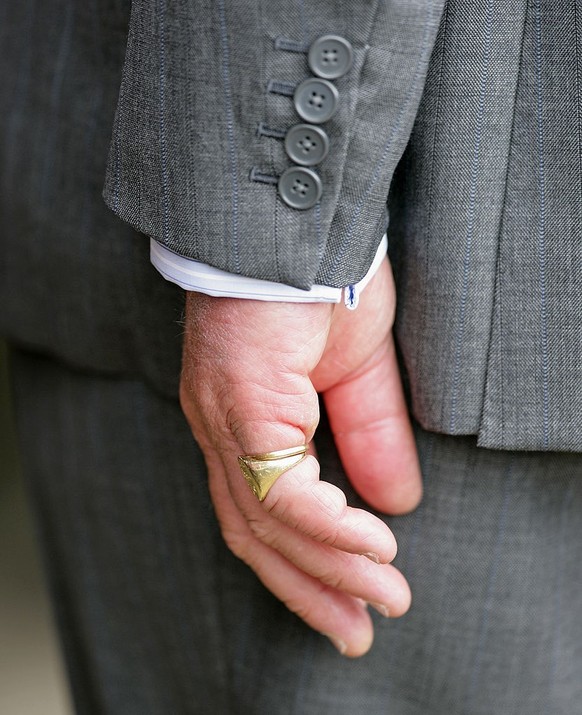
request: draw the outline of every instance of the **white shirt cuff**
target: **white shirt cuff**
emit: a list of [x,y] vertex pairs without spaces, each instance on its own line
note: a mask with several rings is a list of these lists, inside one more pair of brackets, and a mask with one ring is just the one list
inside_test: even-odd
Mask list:
[[229,297],[268,301],[295,302],[321,302],[340,303],[343,291],[346,307],[353,309],[357,306],[360,294],[377,271],[387,253],[387,238],[385,234],[379,245],[374,259],[366,275],[362,280],[355,284],[342,289],[319,285],[315,285],[309,290],[303,290],[283,284],[232,274],[200,262],[176,254],[150,238],[150,256],[152,264],[165,279],[178,285],[186,290],[200,292],[216,297]]

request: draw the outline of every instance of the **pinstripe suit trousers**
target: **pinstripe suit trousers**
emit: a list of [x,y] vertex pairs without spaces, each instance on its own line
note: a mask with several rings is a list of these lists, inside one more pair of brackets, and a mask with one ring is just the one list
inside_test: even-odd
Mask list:
[[[26,438],[24,455],[78,712],[84,715],[452,715],[572,715],[582,711],[582,591],[579,586],[582,557],[582,455],[573,454],[501,452],[478,448],[473,437],[449,437],[416,430],[426,496],[420,508],[409,516],[386,519],[399,541],[397,564],[411,582],[414,603],[409,614],[395,621],[376,619],[376,642],[367,656],[352,662],[339,656],[326,639],[307,628],[260,585],[252,573],[229,553],[221,540],[208,498],[203,460],[192,439],[177,402],[161,396],[141,382],[72,371],[48,359],[17,353],[13,362],[20,431]],[[319,429],[318,448],[324,477],[345,489],[352,504],[360,505],[341,469],[326,424]]]

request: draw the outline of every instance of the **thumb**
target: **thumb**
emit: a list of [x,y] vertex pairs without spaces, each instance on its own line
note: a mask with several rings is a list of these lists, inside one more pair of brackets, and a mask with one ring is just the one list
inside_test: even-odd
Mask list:
[[324,399],[337,448],[349,478],[359,495],[376,509],[392,514],[405,514],[417,506],[422,496],[422,483],[415,443],[402,388],[392,333],[362,366],[325,392]]

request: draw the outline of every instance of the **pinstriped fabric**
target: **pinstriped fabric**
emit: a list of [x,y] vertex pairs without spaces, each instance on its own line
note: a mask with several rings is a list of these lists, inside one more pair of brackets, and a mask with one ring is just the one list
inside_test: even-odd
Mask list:
[[481,151],[485,106],[485,98],[487,93],[491,68],[491,54],[493,10],[492,0],[487,1],[484,12],[484,19],[482,27],[483,39],[481,67],[481,74],[479,80],[479,91],[475,122],[475,132],[472,153],[468,199],[466,227],[465,248],[463,255],[463,262],[461,288],[459,299],[459,312],[454,347],[454,352],[452,386],[449,433],[455,434],[457,425],[457,406],[459,394],[459,385],[461,365],[461,347],[464,340],[468,293],[472,259],[472,246],[474,235],[476,219],[477,195],[477,183],[481,158]]
[[[134,4],[104,197],[113,210],[126,221],[179,253],[232,272],[307,288],[317,281],[336,287],[352,283],[365,275],[386,225],[385,201],[393,170],[404,149],[418,104],[443,0],[369,0],[363,3],[322,1],[315,7],[279,0],[264,3],[206,0],[178,5],[162,0],[163,12],[156,12],[143,0]],[[302,212],[292,210],[278,199],[276,187],[249,181],[252,166],[263,172],[271,165],[278,176],[291,165],[281,142],[255,133],[261,121],[284,132],[299,121],[291,97],[272,93],[265,99],[265,85],[272,80],[288,83],[291,88],[310,75],[305,54],[277,49],[275,41],[280,35],[299,42],[309,34],[309,41],[342,28],[354,47],[354,63],[349,73],[336,81],[340,97],[337,114],[326,124],[332,149],[319,169],[325,190],[318,209]],[[159,101],[165,102],[166,140],[160,147]],[[159,53],[149,51],[159,46],[161,32],[167,39],[162,72]],[[260,67],[269,73],[261,78]]]
[[[303,715],[306,710],[306,702],[309,696],[310,681],[317,680],[317,663],[314,659],[316,647],[316,635],[307,640],[301,668],[301,675],[299,679],[295,697],[295,706],[292,711],[293,715]],[[409,533],[405,549],[399,548],[399,568],[405,573],[409,573],[415,566],[415,560],[418,544],[422,544],[425,509],[423,503],[414,513],[409,526]],[[405,626],[405,620],[396,620],[391,624],[390,647],[389,651],[383,658],[382,670],[386,674],[391,673],[395,661],[402,652],[403,647],[407,649],[406,638],[402,631]],[[392,713],[392,700],[394,684],[390,677],[380,676],[380,682],[373,685],[377,689],[381,689],[381,703],[382,713]],[[429,473],[433,449],[433,435],[427,435],[425,446],[420,455],[423,473]],[[332,469],[338,469],[337,461],[334,460]],[[396,700],[399,693],[394,693]]]
[[[8,3],[2,6],[7,16],[0,26],[0,31],[4,30],[2,35],[4,47],[14,51],[16,60],[6,75],[4,93],[10,92],[11,110],[1,137],[2,143],[3,161],[1,166],[2,194],[8,192],[14,178],[14,165],[18,154],[19,138],[23,129],[24,109],[28,94],[31,75],[33,54],[30,47],[25,43],[20,44],[20,53],[14,45],[14,38],[10,39],[6,31],[10,26],[10,15],[8,15]],[[31,33],[34,20],[35,0],[29,0],[20,7],[16,24],[27,34]]]
[[541,10],[539,0],[534,0],[533,4],[535,17],[535,53],[537,110],[536,115],[537,125],[538,167],[539,202],[538,242],[539,278],[540,334],[540,373],[542,412],[542,443],[543,449],[548,449],[549,437],[548,410],[548,340],[547,307],[546,256],[546,207],[545,134],[543,115],[542,60],[542,43]]
[[[574,23],[575,75],[576,86],[579,94],[582,87],[582,80],[581,57],[582,53],[581,38],[582,29],[580,23],[580,17],[582,10],[578,5],[577,0],[572,0],[573,15]],[[576,124],[578,143],[577,141],[578,155],[578,174],[579,196],[582,200],[582,102],[576,102]]]
[[102,202],[101,194],[127,36],[129,3],[117,0],[56,0],[50,3],[28,2],[1,4],[6,20],[0,27],[0,137],[0,331],[11,339],[89,369],[130,374],[140,373],[168,394],[176,394],[180,365],[180,330],[176,324],[182,313],[182,291],[162,281],[149,264],[147,240],[117,220]]
[[[169,221],[168,176],[167,153],[166,121],[165,117],[166,111],[166,91],[165,54],[166,50],[165,21],[165,6],[162,0],[158,0],[157,7],[159,27],[159,131],[160,153],[160,179],[162,199],[162,234],[164,242],[168,240],[170,222]],[[119,201],[119,189],[117,188],[116,206]],[[118,146],[115,152],[118,158]],[[115,185],[119,185],[118,178]],[[120,170],[116,168],[116,173]]]
[[[418,548],[422,545],[425,509],[422,503],[415,513],[411,525],[405,553],[400,547],[400,563],[399,567],[405,573],[411,572],[416,566],[415,560]],[[399,620],[392,625],[392,632],[390,640],[390,651],[385,662],[385,672],[390,673],[398,656],[406,646],[406,634],[402,631],[405,627],[405,621]],[[420,453],[422,473],[428,475],[432,462],[434,443],[434,436],[428,436],[424,450]],[[390,712],[392,705],[393,690],[394,685],[390,679],[386,678],[383,683],[383,706],[386,712]]]
[[[544,706],[544,710],[551,706],[552,693],[558,693],[563,686],[564,675],[563,671],[564,655],[569,647],[564,635],[568,627],[568,620],[565,614],[567,606],[563,601],[565,596],[568,568],[566,549],[566,541],[568,537],[568,522],[571,517],[573,494],[571,486],[564,490],[559,516],[558,529],[558,540],[556,552],[555,571],[554,575],[555,593],[551,606],[555,625],[550,644],[551,653],[549,668],[549,678],[550,686]],[[582,646],[578,645],[576,652],[580,652]]]
[[300,23],[302,30],[302,40],[305,45],[309,43],[311,34],[309,30],[305,5],[305,0],[295,0],[298,10],[300,18]]
[[[217,613],[221,599],[207,600],[205,594],[217,591],[216,573],[191,560],[200,546],[212,562],[220,563],[213,555],[219,539],[205,487],[201,457],[190,437],[184,443],[191,455],[187,464],[173,442],[155,431],[154,423],[168,426],[167,415],[154,410],[147,391],[134,382],[128,392],[118,390],[120,383],[97,380],[87,392],[79,392],[80,383],[63,383],[39,409],[38,417],[55,425],[50,439],[41,448],[38,455],[48,471],[35,486],[35,499],[38,510],[76,512],[76,519],[42,520],[42,532],[51,565],[68,563],[67,572],[54,568],[52,572],[78,713],[136,713],[227,712],[225,676],[220,655],[224,648]],[[126,440],[111,439],[113,431],[132,422],[133,447]],[[162,398],[156,408],[164,404],[173,412],[176,405]],[[211,677],[202,685],[196,676],[204,671]],[[72,448],[78,438],[86,447],[81,451]],[[132,612],[135,618],[135,632],[127,617]],[[84,405],[82,412],[75,414],[80,399]],[[122,465],[128,459],[129,470]]]
[[[209,507],[203,461],[190,436],[177,402],[163,398],[138,381],[76,374],[46,359],[18,354],[15,364],[20,429],[30,445],[23,453],[44,537],[56,601],[62,606],[61,623],[80,713],[107,715],[347,715],[420,715],[448,713],[452,715],[573,715],[582,697],[582,639],[580,569],[582,558],[582,456],[573,454],[501,452],[476,448],[475,439],[416,432],[425,483],[425,497],[420,510],[404,517],[386,519],[400,543],[397,563],[411,582],[414,600],[410,613],[398,622],[375,617],[376,637],[372,652],[357,661],[341,658],[325,639],[312,632],[263,589],[252,573],[225,550]],[[362,506],[343,475],[328,427],[324,424],[317,443],[323,474],[346,490],[350,504]]]
[[[555,4],[547,0],[516,0],[505,5],[449,0],[436,43],[417,121],[391,194],[392,223],[389,235],[399,294],[397,333],[408,375],[414,412],[425,427],[453,434],[478,434],[481,446],[506,449],[577,450],[582,449],[582,336],[580,314],[582,302],[582,242],[580,86],[580,3]],[[471,26],[472,33],[459,42],[462,26]]]
[[[104,92],[101,87],[96,87],[92,96],[86,123],[86,133],[83,148],[85,168],[92,164],[92,157],[95,150],[101,117],[103,112]],[[80,224],[78,252],[86,263],[92,253],[92,242],[96,239],[93,235],[94,207],[94,199],[90,186],[84,186],[83,197],[80,203],[80,211],[82,218]],[[92,26],[91,41],[96,55],[101,58],[101,63],[105,63],[105,54],[101,45],[101,36],[99,30],[99,11],[98,0],[89,0],[88,5],[92,19]],[[86,291],[82,297],[85,306],[84,311],[86,315],[90,315],[91,324],[95,324],[96,318],[93,307]]]
[[471,0],[448,0],[431,60],[423,96],[410,141],[395,178],[389,202],[391,221],[389,233],[390,254],[395,271],[399,299],[396,331],[409,379],[414,413],[426,428],[457,434],[478,433],[481,421],[490,342],[499,230],[503,209],[525,17],[525,0],[513,0],[502,5]]
[[[235,273],[241,273],[238,239],[239,227],[239,214],[238,210],[239,196],[238,180],[239,168],[237,163],[234,133],[234,123],[232,93],[230,77],[230,55],[225,4],[224,0],[219,0],[221,46],[222,50],[222,69],[227,132],[228,140],[228,151],[231,183],[232,205],[232,257]],[[170,237],[166,235],[163,239],[167,242]]]
[[[408,3],[406,10],[395,2],[391,8],[380,5],[369,44],[379,43],[378,52],[368,51],[364,76],[376,77],[371,84],[375,91],[380,84],[386,87],[386,97],[374,104],[365,102],[367,87],[363,86],[360,114],[356,121],[362,123],[362,132],[357,123],[351,142],[344,174],[345,198],[341,197],[331,225],[326,254],[317,274],[316,282],[328,285],[342,286],[354,283],[354,261],[361,264],[355,276],[363,277],[362,265],[370,265],[374,247],[378,245],[387,224],[384,208],[394,169],[404,148],[419,101],[435,36],[435,29],[442,13],[443,3],[437,0],[424,6]],[[394,33],[394,27],[401,24],[415,27],[418,50],[408,69],[405,84],[397,77],[396,86],[391,86],[390,78],[380,78],[382,69],[391,65],[390,53],[399,54],[404,49],[393,45],[386,38],[395,37],[397,46],[400,33]],[[362,146],[362,137],[366,132],[366,124],[370,122],[370,112],[379,112],[380,106],[387,132],[380,134],[380,139],[371,145],[369,135],[367,144]],[[367,242],[364,260],[354,255],[354,244]],[[368,236],[374,237],[372,241],[365,241]]]
[[[305,0],[295,0],[299,14],[301,30],[301,35],[304,44],[307,48],[311,40],[318,36],[319,30],[314,32],[312,26],[312,15],[317,16],[317,12],[312,8],[307,8],[305,4]],[[314,207],[314,212],[315,230],[318,250],[317,265],[321,265],[327,241],[327,235],[324,234],[322,222],[322,204],[320,200]],[[334,18],[334,22],[338,23],[337,30],[338,34],[346,37],[349,33],[349,23],[346,17],[338,16]],[[278,236],[275,245],[278,272],[280,271],[278,255],[280,250]],[[274,200],[275,211],[279,211],[279,200]],[[272,169],[276,171],[274,164]]]
[[502,222],[500,234],[493,327],[487,371],[487,381],[479,444],[509,448],[579,450],[582,446],[582,398],[579,386],[582,375],[582,336],[580,314],[582,299],[582,204],[580,198],[580,159],[579,3],[556,4],[545,0],[531,0],[528,4],[527,19]]
[[[399,338],[409,376],[414,412],[427,428],[458,433],[479,433],[486,446],[578,449],[579,342],[577,326],[580,206],[580,6],[571,1],[561,15],[540,0],[536,34],[535,4],[518,0],[499,12],[496,5],[448,0],[412,139],[393,193],[391,245],[399,286]],[[2,182],[1,207],[4,224],[0,290],[2,331],[14,338],[88,367],[144,374],[169,393],[175,390],[179,368],[180,291],[161,283],[148,265],[144,239],[106,214],[99,196],[123,59],[128,8],[107,0],[82,4],[54,0],[56,5],[30,3],[6,6],[0,56],[3,77],[0,118]],[[294,266],[333,261],[346,236],[330,239],[328,217],[322,204],[309,220],[281,207],[269,187],[254,185],[237,210],[257,224],[256,204],[262,207],[266,237],[258,253],[246,257],[261,273],[274,258],[279,277],[286,272],[286,235],[299,232],[306,248],[293,253]],[[179,149],[186,176],[194,160],[182,148],[201,141],[201,127],[190,117],[182,134],[166,127],[166,197],[155,220],[174,220],[179,234],[195,244],[201,231],[192,205],[176,212],[177,174],[170,159]],[[296,121],[287,97],[263,97],[266,80],[301,74],[302,55],[266,49],[260,53],[260,71],[245,88],[262,96],[256,114],[278,129]],[[330,18],[296,2],[283,31],[296,38],[321,34],[329,21],[347,31],[356,16],[338,6]],[[403,20],[393,4],[369,8],[381,20],[371,38],[379,62],[357,51],[356,77],[366,68],[378,80],[403,34],[390,35],[392,51],[379,52],[378,36]],[[371,112],[351,141],[361,147],[355,153],[369,166],[370,134],[386,143],[406,94],[389,108],[395,115]],[[255,136],[256,125],[250,120],[249,152],[261,144],[269,171],[276,174],[287,164],[279,139]],[[142,180],[114,159],[123,143],[117,130],[112,145],[112,191],[115,204],[124,181]],[[159,151],[160,101],[151,122],[143,115],[140,133],[149,148]],[[367,190],[356,160],[345,163],[355,200]],[[232,173],[225,153],[217,191],[232,205]],[[347,111],[365,106],[365,91],[352,92],[348,80],[342,89]],[[259,24],[266,38],[282,33],[280,18],[264,15]],[[222,240],[228,240],[222,203],[210,208]],[[166,17],[165,37],[172,58],[176,16]],[[208,69],[209,86],[221,88],[220,61]],[[228,146],[228,136],[210,127],[211,145]],[[535,292],[532,269],[531,236],[537,236]],[[344,201],[338,209],[349,223],[355,204]],[[136,71],[152,59],[140,45]],[[18,42],[11,26],[33,39],[30,44]],[[425,21],[425,6],[406,9]],[[330,126],[330,134],[338,150],[343,139]],[[201,200],[194,184],[185,182],[196,203]],[[36,270],[41,276],[31,286],[24,278]],[[381,121],[388,124],[380,131],[365,129]],[[228,36],[229,48],[238,53],[234,36]],[[208,101],[220,107],[222,93]],[[242,106],[232,108],[238,122]],[[529,309],[536,301],[539,318]],[[525,66],[518,82],[521,55]],[[551,79],[554,66],[564,68]],[[362,258],[368,248],[357,245]],[[194,234],[185,228],[194,221]]]
[[[578,450],[581,446],[580,331],[582,202],[580,88],[580,3],[510,0],[503,8],[474,0],[448,0],[416,124],[392,194],[391,248],[399,290],[398,333],[415,413],[427,429],[479,434],[481,444],[493,447]],[[144,238],[107,213],[100,196],[125,50],[129,5],[111,0],[28,2],[1,6],[6,20],[0,28],[0,182],[1,243],[0,328],[13,339],[89,369],[144,376],[167,394],[175,394],[179,371],[182,292],[160,281],[149,266]],[[348,143],[339,124],[328,127],[345,171],[350,200],[337,205],[345,228],[369,185],[370,156],[380,157],[392,131],[398,135],[392,165],[404,139],[396,120],[418,91],[407,83],[422,62],[423,21],[431,34],[439,6],[427,21],[427,4],[368,3],[365,16],[354,6],[330,5],[329,15],[296,1],[285,18],[269,13],[233,17],[270,40],[253,55],[245,56],[227,22],[233,90],[243,83],[246,97],[232,107],[237,126],[234,142],[260,154],[273,174],[287,166],[280,140],[256,136],[255,116],[278,129],[296,121],[288,96],[263,96],[267,79],[304,75],[302,54],[274,50],[274,38],[283,32],[295,38],[321,35],[330,25],[357,31],[355,75],[342,85],[343,121],[357,109],[362,121]],[[202,127],[188,111],[182,133],[166,126],[165,152],[160,150],[160,46],[135,41],[136,64],[126,71],[124,96],[145,63],[155,63],[152,114],[140,115],[140,142],[152,173],[163,153],[168,197],[152,210],[153,221],[175,221],[176,233],[194,246],[202,232],[193,206],[203,201],[190,177],[195,158],[183,147],[203,146],[207,161],[221,159],[214,188],[222,201],[204,203],[220,237],[211,250],[233,254],[224,202],[233,207],[232,173],[227,154],[206,149],[229,144],[223,126]],[[259,204],[265,236],[240,260],[262,272],[274,264],[278,276],[310,263],[332,265],[346,235],[331,232],[323,203],[308,219],[282,207],[269,187],[245,184],[249,199],[236,204],[242,221],[256,226]],[[119,128],[112,143],[112,202],[121,201],[123,181],[139,186],[146,176],[114,159],[130,141]],[[222,64],[213,57],[198,70],[208,75],[206,104],[223,107]],[[167,53],[162,76],[173,79],[176,29],[185,18],[168,11],[164,29]],[[213,33],[220,48],[220,25],[212,2],[209,27],[188,17],[196,31]],[[379,95],[364,88],[376,82],[398,99],[386,109]],[[193,47],[179,42],[188,72],[185,82],[193,81]],[[148,28],[140,27],[140,4],[136,3],[134,34],[159,29],[159,13]],[[353,241],[351,247],[363,261],[372,243]],[[300,251],[285,245],[288,236],[298,234],[305,243]],[[396,85],[383,87],[387,62],[394,70]],[[162,105],[176,97],[165,87]],[[182,189],[194,201],[179,203]],[[177,107],[185,108],[187,88]],[[166,121],[176,114],[166,105]],[[160,185],[159,172],[149,186]],[[259,71],[249,72],[256,58]]]
[[51,180],[54,171],[55,151],[54,144],[58,130],[58,116],[61,109],[63,98],[63,85],[66,66],[71,62],[71,43],[75,20],[73,1],[66,2],[63,11],[63,25],[58,39],[56,59],[48,98],[50,111],[48,131],[43,138],[43,160],[40,172],[40,183],[37,197],[43,207],[47,205],[49,198],[48,193],[54,186]]
[[487,643],[487,638],[489,634],[489,620],[494,617],[493,609],[499,569],[499,565],[503,558],[503,551],[505,547],[504,538],[509,525],[509,518],[508,511],[511,494],[515,488],[512,470],[512,456],[509,455],[502,475],[503,481],[503,496],[499,516],[496,535],[492,553],[492,558],[487,577],[487,582],[479,626],[477,632],[476,647],[471,666],[468,684],[463,708],[466,713],[474,710],[475,697],[479,687],[483,668],[483,661],[487,656],[488,652]]
[[[424,715],[431,712],[471,715],[573,714],[582,699],[581,597],[582,467],[579,455],[493,452],[476,448],[474,440],[416,433],[426,482],[426,501],[418,513],[391,521],[416,598],[410,617],[396,623],[377,621],[378,635],[373,654],[356,663],[340,659],[325,641],[299,624],[224,549],[209,509],[203,464],[184,423],[174,397],[179,368],[181,295],[149,269],[146,242],[101,206],[100,194],[125,48],[128,6],[110,0],[2,4],[6,23],[0,26],[0,136],[2,246],[1,327],[11,338],[95,374],[75,374],[47,360],[22,356],[16,361],[21,430],[32,442],[25,455],[41,522],[79,710],[108,715],[205,713]],[[433,429],[481,432],[480,440],[494,446],[580,448],[580,304],[580,5],[537,0],[503,4],[450,0],[444,15],[419,116],[396,189],[393,244],[400,294],[399,332],[416,412]],[[344,155],[364,162],[377,155],[392,131],[398,132],[391,167],[404,143],[419,85],[398,131],[394,127],[418,59],[426,3],[367,4],[379,16],[378,35],[397,28],[369,61],[357,47],[356,77],[386,78],[386,61],[394,68],[394,106],[369,113]],[[325,211],[305,222],[274,208],[254,186],[251,201],[237,206],[246,221],[256,221],[255,205],[261,203],[266,242],[244,259],[269,271],[273,242],[282,245],[275,272],[294,271],[320,252],[329,228]],[[169,129],[168,59],[136,40],[136,71],[152,61],[155,105],[139,126],[148,161],[158,165],[162,116],[168,157],[181,147],[180,161],[189,169],[195,159],[183,151],[199,129],[189,111],[183,134]],[[268,48],[238,68],[246,99],[233,107],[234,118],[264,113],[264,75],[252,75],[253,61],[278,77],[301,72],[300,58],[274,52],[270,40],[282,32],[280,14],[238,18],[269,39]],[[284,19],[286,32],[295,38],[324,33],[331,21],[350,24],[361,5],[332,3],[329,16],[300,1]],[[191,205],[177,215],[175,164],[166,157],[167,211],[156,205],[152,220],[201,229]],[[347,489],[328,431],[322,430],[319,451],[325,475]],[[356,181],[357,161],[350,169],[344,216],[350,217],[368,184]],[[218,151],[217,186],[232,207],[232,179],[227,154]],[[179,13],[164,15],[164,46],[171,51],[176,33],[191,19]],[[141,180],[120,158],[111,178],[122,205],[124,181]],[[362,97],[347,79],[341,91],[350,112],[363,99],[374,110],[378,96]],[[304,231],[305,246],[286,269],[285,237]],[[271,98],[271,119],[294,120],[286,97]],[[214,54],[197,70],[216,80],[222,66]],[[275,168],[285,159],[272,145],[258,149]],[[218,234],[227,226],[220,203],[212,215]],[[227,146],[228,133],[214,127],[213,148]],[[228,48],[241,57],[231,21],[227,28]],[[256,149],[255,121],[241,142]],[[193,47],[181,45],[187,70],[192,71]],[[152,29],[135,24],[136,37]],[[12,28],[26,30],[27,43]]]

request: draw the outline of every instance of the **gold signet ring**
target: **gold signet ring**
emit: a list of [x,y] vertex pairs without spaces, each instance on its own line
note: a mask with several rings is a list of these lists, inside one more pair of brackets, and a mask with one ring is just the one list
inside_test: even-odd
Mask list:
[[272,486],[282,474],[299,463],[306,457],[307,445],[302,445],[297,447],[260,454],[238,456],[239,465],[247,483],[260,501],[264,500]]

